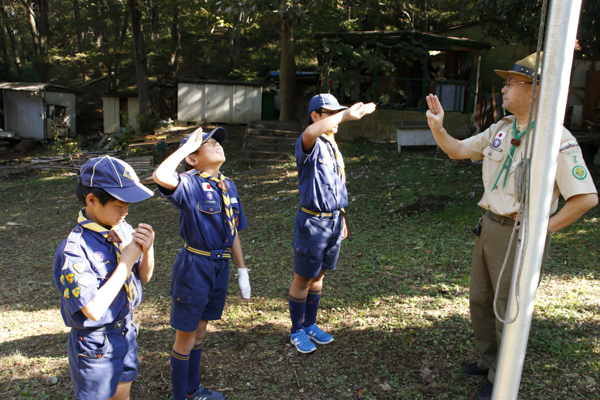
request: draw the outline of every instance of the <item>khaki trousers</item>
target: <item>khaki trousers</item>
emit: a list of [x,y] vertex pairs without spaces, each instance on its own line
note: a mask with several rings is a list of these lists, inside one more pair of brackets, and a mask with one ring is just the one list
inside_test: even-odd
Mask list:
[[[503,324],[495,317],[493,305],[498,279],[505,257],[513,227],[505,224],[490,220],[487,216],[483,216],[481,233],[476,241],[472,261],[470,283],[470,305],[471,321],[479,353],[478,368],[483,369],[489,369],[488,380],[493,383],[495,378],[498,355],[502,336]],[[516,247],[518,240],[518,231],[514,237],[506,267],[503,274],[496,305],[499,316],[504,320],[513,270]],[[544,254],[546,255],[550,247],[550,236],[548,236]]]

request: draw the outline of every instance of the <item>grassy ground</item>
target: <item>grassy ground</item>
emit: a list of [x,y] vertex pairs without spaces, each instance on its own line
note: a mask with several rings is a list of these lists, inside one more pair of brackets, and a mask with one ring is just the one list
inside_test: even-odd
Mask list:
[[[237,161],[242,135],[233,129],[225,148],[229,159],[221,169],[237,183],[250,227],[240,234],[250,274],[254,297],[248,303],[238,299],[237,277],[230,276],[230,291],[223,319],[211,325],[205,339],[201,378],[206,387],[222,391],[231,399],[470,399],[486,381],[461,374],[459,365],[477,359],[468,310],[469,265],[474,241],[472,229],[481,213],[476,204],[481,195],[481,167],[467,162],[452,162],[436,150],[406,149],[398,155],[393,145],[356,142],[340,144],[346,161],[350,198],[349,217],[353,240],[343,243],[337,271],[327,274],[318,321],[337,340],[309,355],[300,355],[290,346],[286,295],[292,278],[293,258],[292,248],[293,222],[299,203],[295,165],[291,158],[261,175],[252,175]],[[53,282],[52,259],[55,248],[74,227],[79,206],[73,195],[77,177],[71,173],[37,174],[5,169],[0,170],[0,399],[72,399],[72,392],[66,357],[67,332],[59,312],[60,294]],[[600,399],[600,283],[598,254],[600,208],[595,208],[574,225],[556,235],[539,290],[520,390],[521,399]],[[175,333],[168,323],[170,307],[169,287],[171,266],[182,245],[177,226],[177,211],[158,194],[149,200],[130,207],[129,223],[148,222],[156,229],[156,274],[144,288],[145,300],[134,318],[143,325],[139,338],[140,373],[132,388],[132,399],[170,399],[169,356]],[[592,168],[592,175],[600,179],[600,170]]]

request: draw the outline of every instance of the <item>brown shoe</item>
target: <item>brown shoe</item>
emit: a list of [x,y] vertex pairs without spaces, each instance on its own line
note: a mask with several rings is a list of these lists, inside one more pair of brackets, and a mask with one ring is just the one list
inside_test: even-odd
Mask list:
[[488,374],[488,370],[479,369],[477,361],[473,363],[467,364],[462,366],[462,372],[469,375],[478,376],[487,376]]

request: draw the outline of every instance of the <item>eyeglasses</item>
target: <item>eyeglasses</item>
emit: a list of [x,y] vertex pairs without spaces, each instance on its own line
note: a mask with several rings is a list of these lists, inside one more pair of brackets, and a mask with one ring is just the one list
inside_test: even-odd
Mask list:
[[513,84],[532,84],[532,82],[529,82],[515,81],[511,79],[506,79],[508,80],[504,81],[504,85],[503,86],[509,87]]

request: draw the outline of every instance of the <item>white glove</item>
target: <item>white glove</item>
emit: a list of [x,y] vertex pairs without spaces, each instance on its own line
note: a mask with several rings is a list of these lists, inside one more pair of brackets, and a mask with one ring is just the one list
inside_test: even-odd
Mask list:
[[249,299],[251,296],[251,288],[249,280],[248,269],[246,268],[238,268],[238,281],[241,292],[241,294],[244,299]]

